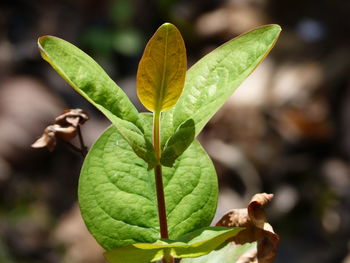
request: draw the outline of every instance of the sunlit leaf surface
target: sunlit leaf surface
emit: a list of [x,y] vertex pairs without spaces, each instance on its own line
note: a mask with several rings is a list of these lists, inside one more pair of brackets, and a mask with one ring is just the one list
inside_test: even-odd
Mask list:
[[[237,88],[249,75],[268,54],[275,44],[281,30],[280,26],[276,25],[268,25],[253,30],[229,41],[208,54],[191,67],[187,72],[185,86],[180,98],[175,106],[164,114],[162,121],[162,146],[165,147],[164,153],[167,147],[174,147],[174,138],[171,144],[167,143],[170,137],[178,137],[179,141],[181,138],[175,133],[182,132],[179,127],[190,119],[194,121],[194,137],[198,135],[205,125]],[[182,143],[177,145],[176,154],[183,152],[190,144],[189,140],[186,144]],[[167,163],[162,163],[166,166],[170,163],[171,156],[167,156]],[[175,154],[172,159],[177,159]]]
[[[89,230],[99,243],[107,250],[135,243],[151,243],[159,239],[159,227],[154,178],[153,171],[147,171],[147,164],[141,158],[137,157],[128,144],[118,132],[116,128],[112,126],[101,135],[89,152],[84,162],[79,183],[79,200],[82,216]],[[217,178],[215,170],[211,161],[199,143],[195,141],[182,156],[178,158],[173,168],[163,168],[163,174],[168,225],[170,238],[175,239],[187,233],[203,227],[209,226],[216,210],[218,191]],[[152,119],[145,116],[145,120]]]
[[74,89],[97,108],[117,127],[118,131],[130,145],[138,156],[142,158],[152,166],[156,163],[153,147],[150,141],[145,138],[142,124],[139,119],[137,110],[126,95],[94,60],[89,56],[78,48],[66,41],[56,37],[50,36],[39,37],[38,43],[42,56]]
[[159,28],[149,41],[146,47],[138,68],[137,77],[137,93],[140,100],[147,109],[153,112],[162,112],[174,106],[181,94],[184,84],[187,67],[186,52],[184,42],[178,29],[172,24],[166,23]]
[[171,256],[175,258],[190,258],[197,257],[208,254],[209,252],[218,247],[229,238],[234,236],[242,230],[241,228],[234,228],[209,227],[204,229],[200,229],[180,238],[176,240],[160,240],[151,244],[135,244],[119,248],[106,252],[105,256],[109,263],[147,263],[162,259],[164,257]]

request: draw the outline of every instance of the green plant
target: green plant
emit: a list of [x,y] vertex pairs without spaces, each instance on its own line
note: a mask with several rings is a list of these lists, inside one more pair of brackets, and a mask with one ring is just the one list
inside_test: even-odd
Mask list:
[[148,43],[139,65],[137,76],[137,93],[144,106],[154,114],[139,113],[121,89],[115,84],[95,61],[75,46],[59,38],[48,36],[41,37],[38,42],[42,57],[79,93],[102,112],[113,124],[99,138],[91,148],[84,162],[79,183],[79,200],[82,216],[89,230],[99,244],[107,250],[105,257],[110,262],[138,263],[156,261],[173,262],[174,258],[193,258],[205,255],[225,244],[229,238],[233,238],[245,228],[235,227],[209,227],[216,210],[218,193],[217,176],[211,160],[195,138],[214,114],[239,85],[257,66],[273,47],[281,30],[278,25],[269,25],[258,28],[228,42],[207,55],[187,71],[185,48],[181,35],[175,26],[167,23],[161,26]]

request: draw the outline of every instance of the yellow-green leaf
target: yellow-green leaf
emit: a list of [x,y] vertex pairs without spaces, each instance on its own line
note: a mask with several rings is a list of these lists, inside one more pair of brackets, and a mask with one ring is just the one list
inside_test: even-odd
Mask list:
[[179,31],[173,24],[165,23],[159,28],[149,41],[145,49],[138,67],[137,78],[137,93],[140,100],[147,109],[153,112],[162,112],[174,106],[181,94],[184,84],[187,66],[186,52],[184,42]]
[[107,251],[104,255],[108,262],[113,263],[145,263],[154,262],[171,256],[175,258],[194,258],[206,255],[226,242],[224,241],[237,235],[244,228],[205,227],[207,228],[199,229],[175,240],[169,240],[165,239],[159,240],[154,243],[137,243]]

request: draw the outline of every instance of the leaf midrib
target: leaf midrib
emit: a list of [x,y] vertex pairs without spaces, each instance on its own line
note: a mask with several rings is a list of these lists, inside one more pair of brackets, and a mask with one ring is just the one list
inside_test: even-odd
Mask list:
[[165,42],[164,53],[164,57],[162,77],[159,93],[159,98],[157,101],[157,105],[155,111],[157,112],[161,112],[163,104],[164,94],[164,86],[166,77],[167,59],[168,40],[168,36],[169,32],[168,28],[166,28]]

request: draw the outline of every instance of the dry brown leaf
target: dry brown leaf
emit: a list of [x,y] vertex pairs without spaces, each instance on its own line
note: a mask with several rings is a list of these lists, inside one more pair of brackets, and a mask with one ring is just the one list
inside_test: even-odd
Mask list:
[[279,236],[275,234],[271,225],[267,221],[263,207],[265,205],[270,202],[273,197],[272,194],[261,193],[254,195],[247,208],[243,209],[233,209],[223,216],[216,225],[218,226],[233,227],[244,227],[246,228],[230,240],[236,244],[242,244],[254,242],[257,242],[257,253],[256,257],[257,261],[251,258],[247,257],[240,259],[236,262],[243,263],[253,262],[264,263],[271,263],[275,258],[279,241]]
[[77,133],[77,131],[75,127],[71,126],[66,127],[62,127],[59,125],[55,124],[49,126],[45,128],[43,135],[31,145],[31,147],[36,148],[42,148],[46,147],[50,150],[48,151],[52,151],[55,149],[57,142],[57,137],[63,140],[64,141],[69,141],[75,137]]
[[50,129],[50,126],[46,127],[48,128],[45,128],[43,135],[38,139],[30,146],[33,148],[42,148],[47,147],[51,152],[55,149],[56,145],[56,141],[55,132]]
[[83,124],[89,119],[88,114],[84,111],[80,109],[66,109],[62,114],[55,118],[55,124],[47,126],[44,131],[42,136],[33,143],[30,147],[36,148],[40,148],[47,147],[51,152],[55,149],[57,142],[57,138],[58,138],[66,142],[70,141],[77,135],[78,131],[78,126]]
[[82,109],[76,108],[78,109],[68,109],[64,110],[62,114],[59,116],[55,118],[55,124],[57,124],[61,126],[67,126],[71,125],[75,127],[76,127],[80,124],[81,125],[85,123],[89,118],[88,114],[84,111]]

